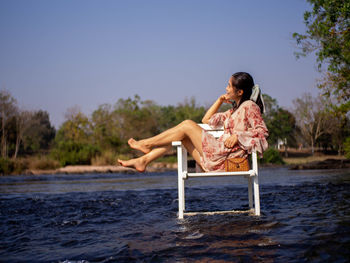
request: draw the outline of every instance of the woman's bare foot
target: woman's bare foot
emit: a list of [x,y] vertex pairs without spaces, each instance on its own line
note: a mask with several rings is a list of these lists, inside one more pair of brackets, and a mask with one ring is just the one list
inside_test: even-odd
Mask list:
[[122,160],[118,159],[119,164],[125,167],[130,167],[135,169],[140,172],[144,172],[146,168],[146,164],[141,157],[139,158],[127,160]]
[[134,149],[138,150],[146,154],[150,152],[152,150],[148,148],[147,147],[142,145],[140,142],[135,140],[136,139],[130,138],[128,141],[129,146]]

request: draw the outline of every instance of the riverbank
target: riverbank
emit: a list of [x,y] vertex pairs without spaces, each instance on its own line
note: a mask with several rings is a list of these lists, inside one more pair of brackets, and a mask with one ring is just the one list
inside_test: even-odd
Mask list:
[[[55,174],[74,174],[95,173],[123,173],[130,174],[139,173],[134,169],[125,167],[117,165],[107,165],[103,166],[89,165],[71,165],[55,169],[46,170],[36,169],[29,169],[24,172],[24,174],[31,175]],[[147,168],[147,172],[161,172],[171,170],[177,170],[177,163],[160,163],[156,162],[151,165]]]
[[[343,156],[331,156],[326,155],[322,156],[313,156],[300,158],[284,158],[286,165],[277,165],[288,167],[292,170],[326,169],[339,169],[350,168],[350,161]],[[131,174],[138,173],[135,169],[123,167],[118,165],[107,165],[103,166],[91,165],[71,165],[55,169],[46,170],[40,169],[29,169],[24,172],[24,174],[32,175],[53,174],[73,174],[96,173],[122,173]],[[154,162],[147,168],[147,172],[152,172],[177,171],[177,163],[158,162]],[[266,167],[277,166],[272,164],[263,164],[259,167]]]
[[296,157],[283,158],[284,162],[288,165],[291,170],[300,170],[321,169],[339,169],[350,168],[350,160],[346,159],[344,156],[334,155],[316,155],[318,156]]

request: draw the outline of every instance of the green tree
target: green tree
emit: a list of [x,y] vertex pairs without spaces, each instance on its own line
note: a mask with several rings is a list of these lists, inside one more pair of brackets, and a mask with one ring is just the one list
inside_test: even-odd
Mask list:
[[187,119],[192,120],[197,123],[200,123],[206,111],[204,107],[197,105],[197,104],[194,97],[193,97],[188,100],[189,99],[185,99],[184,103],[180,103],[176,108],[175,110],[176,124],[177,124]]
[[296,40],[298,45],[301,47],[301,51],[296,53],[296,57],[305,56],[310,53],[316,52],[318,65],[321,70],[322,64],[327,64],[327,72],[324,80],[320,83],[319,87],[324,91],[325,95],[336,97],[341,105],[340,109],[343,111],[349,111],[350,107],[350,43],[350,2],[347,0],[307,0],[312,6],[312,11],[306,11],[304,14],[304,20],[307,30],[305,34],[294,33],[293,36]]
[[263,96],[265,107],[265,113],[263,116],[263,118],[267,127],[269,131],[269,133],[268,142],[270,146],[277,144],[278,137],[277,132],[274,131],[275,127],[274,122],[275,115],[279,108],[277,101],[277,100],[266,94],[263,94]]
[[87,116],[80,111],[79,107],[73,107],[69,108],[65,114],[65,118],[66,120],[59,129],[57,134],[56,139],[61,140],[69,140],[77,142],[88,143],[90,142],[91,130],[91,124]]
[[62,124],[57,133],[55,139],[55,143],[54,147],[51,152],[51,155],[60,162],[61,165],[78,164],[90,164],[92,158],[96,156],[100,151],[98,147],[92,143],[92,131],[91,124],[87,116],[81,112],[78,107],[74,107],[67,110],[65,115],[66,121]]
[[[34,154],[42,152],[47,152],[51,146],[55,137],[56,133],[55,129],[51,124],[48,112],[41,110],[30,112],[23,111],[19,118],[23,121],[22,125],[23,133],[22,138],[23,136],[23,150],[25,153]],[[20,133],[20,128],[17,132]]]
[[176,107],[172,105],[167,105],[169,106],[160,106],[159,109],[159,114],[158,123],[160,132],[164,131],[178,124],[178,121],[176,115]]
[[158,123],[159,115],[159,107],[152,101],[142,101],[138,95],[134,95],[134,99],[129,98],[125,100],[126,99],[119,99],[118,102],[114,105],[114,109],[112,113],[113,118],[113,122],[115,123],[114,129],[118,132],[120,140],[122,144],[118,151],[123,152],[121,153],[129,152],[129,148],[126,144],[127,140],[130,138],[140,139],[153,136],[159,132],[159,127]]
[[279,139],[286,140],[288,145],[295,146],[296,142],[295,138],[296,124],[295,118],[293,114],[287,110],[280,107],[279,106],[276,99],[273,98],[266,94],[263,94],[265,104],[265,108],[266,112],[263,116],[267,127],[269,131],[269,135],[268,139],[269,145],[276,145]]
[[296,125],[296,121],[294,115],[290,112],[289,111],[282,108],[278,108],[277,110],[273,112],[272,117],[266,124],[269,130],[269,143],[276,144],[279,138],[280,139],[284,141],[286,141],[287,145],[292,146],[296,146],[295,133]]
[[161,131],[163,131],[172,127],[187,119],[193,120],[195,122],[200,123],[206,111],[206,110],[203,106],[199,106],[196,102],[195,98],[193,97],[189,99],[185,99],[184,103],[180,103],[176,106],[168,105],[170,106],[164,106],[160,107],[159,112],[159,119],[158,123]]
[[120,134],[117,128],[116,121],[117,117],[113,115],[112,108],[111,104],[103,104],[98,107],[98,109],[93,112],[91,117],[92,135],[92,140],[93,144],[97,145],[102,150],[109,150],[116,151],[121,144]]
[[127,138],[134,137],[138,139],[148,137],[153,135],[157,129],[157,124],[155,119],[153,115],[152,107],[154,103],[149,101],[146,103],[141,101],[140,97],[136,94],[133,99],[129,98],[125,100],[120,98],[115,105],[113,114],[117,117],[117,128],[120,132],[122,139],[126,140]]

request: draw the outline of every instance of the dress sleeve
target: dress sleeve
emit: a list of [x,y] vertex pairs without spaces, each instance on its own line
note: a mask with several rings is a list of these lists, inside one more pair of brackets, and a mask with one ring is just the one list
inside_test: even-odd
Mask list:
[[239,145],[250,154],[254,150],[258,152],[262,157],[263,152],[268,148],[268,144],[266,139],[268,136],[268,131],[260,113],[260,109],[255,103],[245,107],[244,120],[246,127],[245,131],[234,131],[237,135]]
[[215,129],[218,128],[222,128],[224,126],[224,122],[227,118],[229,115],[229,111],[225,111],[227,112],[221,112],[213,114],[211,118],[209,120],[208,124],[211,128]]

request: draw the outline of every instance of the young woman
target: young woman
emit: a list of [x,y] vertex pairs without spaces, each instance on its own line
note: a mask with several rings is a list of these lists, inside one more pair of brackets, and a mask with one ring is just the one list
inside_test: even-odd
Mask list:
[[[140,172],[144,171],[149,163],[163,155],[171,148],[172,141],[181,141],[187,150],[201,167],[206,171],[217,171],[224,170],[224,163],[227,158],[245,157],[254,150],[261,154],[267,149],[268,145],[266,140],[268,133],[266,126],[261,115],[264,111],[264,105],[259,87],[255,85],[253,79],[248,73],[243,72],[239,72],[232,75],[228,82],[226,89],[226,94],[220,96],[203,117],[202,122],[209,125],[214,128],[224,127],[224,134],[219,138],[215,138],[194,122],[190,120],[186,120],[176,126],[153,137],[137,141],[131,138],[128,142],[131,148],[142,151],[144,155],[138,158],[127,160],[117,160],[122,166],[135,168]],[[223,103],[232,103],[234,108],[222,113],[216,113]]]

